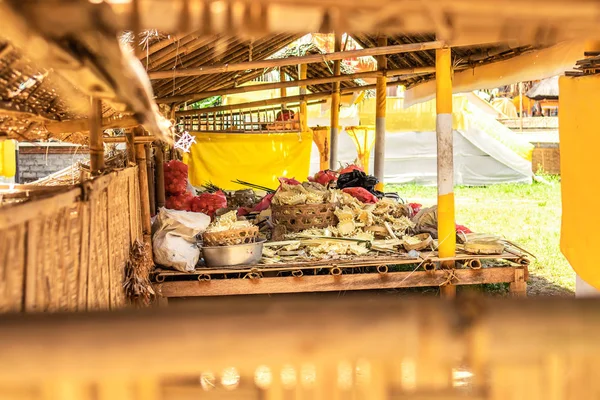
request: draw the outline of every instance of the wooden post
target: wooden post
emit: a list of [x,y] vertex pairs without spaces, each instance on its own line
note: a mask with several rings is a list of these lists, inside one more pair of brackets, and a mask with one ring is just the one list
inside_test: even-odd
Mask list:
[[519,82],[519,108],[520,110],[519,115],[520,119],[519,121],[520,129],[520,133],[524,132],[523,131],[523,82]]
[[[307,131],[308,129],[307,101],[303,99],[300,103],[300,127],[302,132]],[[300,64],[299,67],[299,75],[298,73],[299,80],[305,80],[307,77],[307,64]],[[299,90],[299,95],[306,95],[306,86],[301,86]]]
[[[139,189],[142,219],[142,230],[144,237],[144,241],[151,244],[151,218],[150,207],[149,190],[147,170],[145,145],[142,143],[135,144],[139,178]],[[143,127],[139,126],[135,128],[134,127],[136,136],[142,136],[144,131]]]
[[155,183],[154,172],[152,162],[153,158],[152,153],[152,148],[151,144],[145,144],[146,160],[146,165],[148,181],[148,189],[150,209],[150,215],[153,216],[156,214],[156,198]]
[[[279,71],[279,81],[281,82],[285,82],[286,80],[285,76],[285,72],[283,68],[280,68]],[[280,96],[282,97],[286,97],[287,95],[287,91],[285,87],[282,87],[280,90]]]
[[89,140],[90,166],[92,175],[97,175],[103,171],[105,167],[104,162],[104,148],[102,134],[103,136],[102,125],[102,104],[100,99],[92,98],[91,105],[91,111],[89,121],[90,133]]
[[[456,246],[456,237],[453,182],[453,145],[452,114],[452,73],[451,52],[450,48],[436,49],[436,103],[437,119],[436,123],[437,145],[437,174],[438,196],[438,235],[439,245],[438,249],[440,258],[449,258],[455,256]],[[456,289],[454,285],[449,284],[441,287],[441,294],[445,297],[454,297]],[[454,269],[454,261],[445,261],[441,263],[442,268]]]
[[509,290],[512,296],[519,297],[523,297],[527,296],[526,289],[527,291],[527,284],[525,278],[525,268],[516,268],[515,273],[514,282],[511,282],[510,285]]
[[136,163],[136,155],[134,139],[135,134],[133,129],[127,129],[125,135],[126,133],[126,142],[127,158],[129,163]]
[[156,199],[157,207],[160,208],[165,206],[166,198],[164,180],[164,149],[162,143],[159,141],[155,148],[155,153],[156,187]]
[[[337,169],[338,157],[337,159],[338,149],[339,116],[340,102],[340,82],[333,82],[333,92],[331,98],[332,99],[331,103],[330,144],[330,164],[329,168],[333,170]],[[341,49],[341,35],[337,33],[335,34],[334,51],[338,53]],[[340,76],[341,68],[340,60],[334,60],[334,76]]]
[[[387,80],[385,76],[377,77],[376,102],[376,122],[375,141],[374,145],[375,149],[374,160],[374,175],[380,181],[375,188],[382,192],[384,188],[384,173],[385,151],[385,140],[386,128],[385,124],[386,118]],[[384,70],[387,68],[387,57],[384,55],[378,57],[378,70]],[[378,46],[387,46],[387,36],[380,36],[378,40]],[[369,159],[364,160],[368,166]]]

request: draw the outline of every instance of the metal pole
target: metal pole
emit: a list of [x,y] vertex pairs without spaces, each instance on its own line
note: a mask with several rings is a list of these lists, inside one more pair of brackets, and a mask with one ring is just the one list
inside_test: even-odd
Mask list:
[[[307,110],[307,103],[304,99],[300,103],[300,127],[302,132],[308,131]],[[299,67],[299,80],[303,80],[307,78],[307,64],[300,64]],[[306,95],[306,86],[301,86],[299,90],[299,95]]]
[[[453,141],[452,118],[452,73],[451,52],[450,48],[436,49],[436,104],[437,118],[436,123],[437,145],[437,173],[438,195],[438,249],[440,258],[450,258],[455,256],[456,244],[455,209],[453,187]],[[449,284],[441,287],[441,296],[446,297],[454,297],[456,290],[454,285]],[[441,268],[454,268],[454,261],[444,261]]]
[[[333,85],[333,89],[331,107],[330,149],[330,169],[334,170],[337,169],[338,160],[337,156],[338,150],[339,115],[340,103],[340,83],[336,81]],[[338,53],[341,49],[341,35],[336,33],[335,36],[334,51]],[[334,76],[340,76],[341,68],[340,60],[336,60],[334,63]]]
[[[385,150],[385,129],[386,111],[387,89],[387,79],[385,76],[377,77],[376,100],[376,120],[374,166],[374,175],[380,181],[375,188],[382,192],[384,188],[384,172]],[[384,70],[387,68],[387,57],[384,55],[378,57],[378,70]],[[387,46],[387,36],[380,36],[378,40],[378,46]],[[369,158],[365,162],[368,167]]]

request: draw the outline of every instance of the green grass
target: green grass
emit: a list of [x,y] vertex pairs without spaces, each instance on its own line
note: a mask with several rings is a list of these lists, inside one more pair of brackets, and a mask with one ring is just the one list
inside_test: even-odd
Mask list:
[[[561,211],[560,181],[554,177],[545,177],[551,184],[535,183],[531,185],[508,184],[494,185],[486,187],[455,187],[456,211],[456,221],[476,232],[500,235],[520,245],[537,256],[537,260],[533,260],[530,268],[529,295],[570,295],[574,293],[575,275],[559,249]],[[427,206],[436,204],[436,188],[411,185],[388,185],[386,191],[397,191],[407,202],[417,202]],[[485,290],[491,292],[506,291],[496,285],[486,285]]]

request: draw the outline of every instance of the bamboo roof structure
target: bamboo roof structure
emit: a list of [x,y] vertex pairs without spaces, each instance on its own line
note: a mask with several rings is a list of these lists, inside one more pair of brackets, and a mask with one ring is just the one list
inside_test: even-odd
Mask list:
[[555,76],[550,78],[544,79],[540,81],[533,85],[529,91],[527,91],[526,96],[533,100],[554,100],[558,99],[559,95],[559,76]]

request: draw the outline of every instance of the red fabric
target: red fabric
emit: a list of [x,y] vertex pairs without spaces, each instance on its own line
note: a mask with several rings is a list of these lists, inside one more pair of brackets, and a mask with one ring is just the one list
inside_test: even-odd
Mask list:
[[291,185],[300,185],[301,183],[293,178],[289,178],[282,177],[278,178],[278,179],[280,183],[285,183]]
[[187,191],[188,171],[188,166],[182,162],[177,160],[173,160],[164,164],[164,172],[165,190],[167,195],[182,195]]
[[467,234],[468,233],[472,233],[472,231],[466,227],[465,226],[456,224],[456,231],[458,232]]
[[422,206],[421,204],[417,203],[409,203],[408,205],[410,206],[412,210],[414,215],[415,215],[421,210]]
[[276,121],[287,121],[293,118],[294,116],[294,112],[291,110],[283,110],[283,112],[279,111],[276,117]]
[[178,210],[185,211],[192,211],[191,204],[194,197],[191,193],[187,192],[179,195],[171,196],[167,196],[165,203],[165,207],[168,209]]
[[269,208],[271,204],[272,199],[274,195],[275,194],[268,194],[258,203],[255,206],[252,210],[252,212],[260,212],[265,210]]
[[349,165],[341,170],[339,173],[342,174],[348,173],[354,171],[354,170],[358,170],[364,172],[364,169],[356,165],[352,164],[353,165]]
[[353,187],[351,188],[343,188],[343,192],[347,193],[364,203],[371,204],[377,203],[378,199],[374,195],[364,188],[360,187]]
[[218,191],[213,194],[209,193],[203,193],[193,198],[191,206],[191,210],[195,212],[200,212],[208,215],[213,217],[216,211],[223,208],[227,208],[227,202],[225,194],[221,191]]
[[337,176],[335,172],[330,170],[323,170],[325,171],[320,171],[315,174],[314,177],[309,177],[309,181],[318,183],[324,186],[326,186],[331,182],[336,180]]

